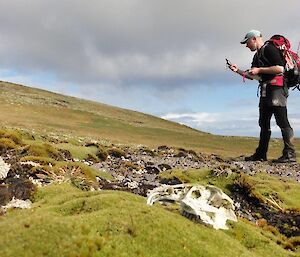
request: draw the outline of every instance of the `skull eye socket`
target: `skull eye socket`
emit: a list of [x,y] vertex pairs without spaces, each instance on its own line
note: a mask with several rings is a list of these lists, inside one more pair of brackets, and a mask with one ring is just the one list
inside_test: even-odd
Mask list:
[[198,198],[201,197],[201,192],[198,190],[194,190],[196,191],[193,191],[191,196],[194,198]]
[[231,204],[228,200],[224,199],[220,199],[220,200],[212,202],[210,204],[217,208],[218,208],[222,207],[226,209],[231,208]]
[[173,194],[174,192],[173,188],[168,188],[167,191],[168,194]]

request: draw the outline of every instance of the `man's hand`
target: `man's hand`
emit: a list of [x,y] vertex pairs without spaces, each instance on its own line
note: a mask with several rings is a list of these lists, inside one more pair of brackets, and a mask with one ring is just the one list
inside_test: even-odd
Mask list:
[[237,72],[238,70],[238,68],[236,64],[232,64],[226,57],[225,61],[226,59],[226,63],[229,69],[230,69],[234,72]]
[[238,68],[236,64],[231,64],[232,65],[228,66],[230,70],[231,69],[233,72],[237,72],[238,70]]

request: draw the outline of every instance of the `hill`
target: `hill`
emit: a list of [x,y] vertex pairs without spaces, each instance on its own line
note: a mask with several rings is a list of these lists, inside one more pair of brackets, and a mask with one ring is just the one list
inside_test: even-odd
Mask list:
[[[156,147],[160,145],[167,145],[177,147],[183,147],[209,153],[214,153],[229,156],[234,156],[244,154],[251,154],[254,150],[257,144],[257,139],[244,137],[232,137],[218,136],[196,130],[183,125],[138,112],[115,107],[95,102],[62,95],[35,88],[28,87],[7,82],[0,82],[0,117],[3,127],[25,129],[31,132],[40,133],[44,135],[53,135],[62,138],[75,137],[95,140],[108,143],[135,145],[144,145],[150,147]],[[272,140],[270,150],[270,156],[275,157],[280,155],[282,144],[280,140]],[[296,145],[298,150],[298,141],[297,139]]]
[[[241,158],[232,157],[253,151],[257,143],[256,138],[228,137],[216,136],[152,116],[93,102],[9,83],[0,82],[0,100],[2,127],[0,134],[0,232],[0,257],[29,256],[175,256],[216,257],[220,256],[294,257],[299,256],[300,234],[300,164],[275,164],[271,162],[246,162]],[[194,213],[195,207],[181,210],[182,206],[168,201],[163,205],[146,206],[147,194],[158,187],[167,187],[166,194],[176,193],[173,184],[196,185],[222,189],[234,202],[235,221],[227,221],[228,230],[215,230],[210,226],[201,222],[200,216]],[[216,216],[212,210],[228,208],[228,200],[209,197],[214,208],[205,213],[212,219]],[[276,139],[272,141],[273,155],[280,154],[280,143]],[[201,191],[194,191],[192,203],[200,203]]]

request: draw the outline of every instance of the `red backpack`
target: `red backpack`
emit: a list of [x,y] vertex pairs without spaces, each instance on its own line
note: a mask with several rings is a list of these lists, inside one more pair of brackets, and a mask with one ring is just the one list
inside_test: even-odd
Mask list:
[[288,87],[292,87],[297,88],[300,90],[300,59],[297,53],[292,51],[290,48],[291,47],[290,43],[288,39],[281,35],[273,35],[267,42],[271,43],[277,48],[281,51],[283,57],[286,63],[285,67],[284,76]]

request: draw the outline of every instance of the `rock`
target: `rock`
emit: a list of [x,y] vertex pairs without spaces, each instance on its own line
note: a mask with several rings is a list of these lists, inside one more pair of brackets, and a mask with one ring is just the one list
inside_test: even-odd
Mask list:
[[6,178],[8,173],[10,169],[10,166],[12,165],[5,163],[1,156],[0,158],[0,180],[3,179],[5,179]]
[[160,169],[154,166],[146,166],[145,168],[148,173],[151,174],[159,174],[160,173]]
[[8,178],[10,179],[6,179],[4,184],[0,185],[0,204],[1,206],[6,204],[14,198],[20,199],[21,200],[25,200],[31,198],[36,191],[36,187],[31,181],[27,179],[17,178]]
[[9,186],[4,184],[5,185],[0,185],[0,206],[2,206],[8,203],[13,197],[11,190],[10,191]]

